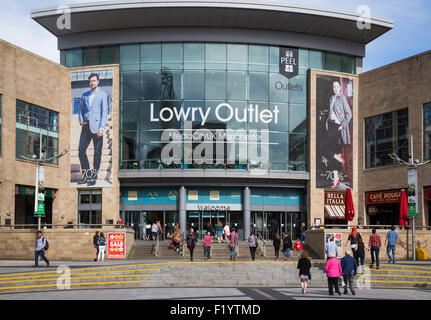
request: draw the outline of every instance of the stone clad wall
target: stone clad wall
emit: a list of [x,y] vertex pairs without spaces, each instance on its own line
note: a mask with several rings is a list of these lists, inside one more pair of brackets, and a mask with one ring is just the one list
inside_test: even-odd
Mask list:
[[[126,232],[126,255],[128,255],[134,242],[134,231],[130,229],[110,228],[101,229],[47,229],[42,231],[49,243],[49,250],[45,253],[49,260],[57,261],[66,260],[93,260],[95,256],[95,250],[93,244],[93,237],[96,231],[103,231],[106,237],[109,232]],[[0,229],[0,260],[34,260],[36,230],[28,230]],[[105,253],[105,260],[107,256],[107,247]]]

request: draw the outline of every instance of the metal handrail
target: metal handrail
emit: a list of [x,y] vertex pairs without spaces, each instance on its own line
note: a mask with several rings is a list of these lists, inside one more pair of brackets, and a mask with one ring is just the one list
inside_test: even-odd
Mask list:
[[266,255],[266,242],[263,237],[259,232],[257,235],[258,242],[258,246],[259,252],[262,252],[262,256],[265,257]]

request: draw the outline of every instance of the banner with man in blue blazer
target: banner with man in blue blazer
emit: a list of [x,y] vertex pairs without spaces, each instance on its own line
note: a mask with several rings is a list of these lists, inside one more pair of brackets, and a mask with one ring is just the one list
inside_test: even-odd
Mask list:
[[[72,184],[78,187],[89,186],[107,186],[112,183],[110,171],[108,168],[113,159],[106,159],[112,157],[112,151],[104,152],[104,149],[109,149],[111,144],[107,143],[108,137],[112,128],[112,122],[109,116],[111,112],[112,92],[112,72],[109,80],[109,73],[101,72],[83,72],[71,75],[78,81],[72,83],[73,112],[72,121],[75,122],[72,126],[72,130],[71,145],[75,144],[75,158],[71,160],[71,179]],[[79,169],[78,167],[76,161],[79,160]],[[102,80],[100,73],[104,73]],[[79,128],[75,123],[79,122]],[[93,160],[91,165],[89,158]],[[87,77],[86,82],[83,76]],[[106,162],[108,165],[102,165]]]

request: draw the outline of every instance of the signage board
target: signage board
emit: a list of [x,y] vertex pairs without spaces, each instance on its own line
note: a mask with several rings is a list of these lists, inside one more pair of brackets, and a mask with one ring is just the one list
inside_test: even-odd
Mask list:
[[279,73],[289,79],[294,77],[298,75],[298,68],[299,64],[298,57],[299,57],[298,53],[298,49],[294,48],[279,47]]
[[126,258],[126,234],[124,233],[108,233],[107,240],[107,257],[110,258]]
[[387,191],[366,192],[366,204],[375,204],[394,203],[398,203],[400,202],[401,192],[400,190],[385,190]]

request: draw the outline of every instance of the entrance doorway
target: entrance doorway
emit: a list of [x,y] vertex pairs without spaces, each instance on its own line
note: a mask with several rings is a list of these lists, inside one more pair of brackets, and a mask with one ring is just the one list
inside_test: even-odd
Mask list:
[[293,241],[300,233],[300,214],[297,212],[251,212],[251,229],[257,236],[261,236],[265,240],[273,240],[278,232],[281,238],[287,232]]
[[217,212],[195,211],[189,211],[187,217],[187,227],[186,232],[191,228],[193,228],[199,240],[202,240],[207,231],[208,225],[209,223],[212,227],[213,233],[214,236],[216,226],[219,220],[224,227],[227,221],[232,228],[231,221],[231,213],[229,212],[215,211]]
[[125,224],[132,227],[135,232],[135,239],[145,240],[146,234],[145,226],[148,222],[151,226],[153,222],[159,221],[162,227],[163,231],[161,235],[159,240],[165,240],[167,233],[170,228],[173,232],[176,221],[177,223],[179,218],[177,211],[125,211]]

